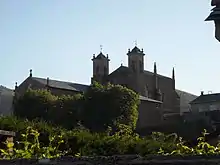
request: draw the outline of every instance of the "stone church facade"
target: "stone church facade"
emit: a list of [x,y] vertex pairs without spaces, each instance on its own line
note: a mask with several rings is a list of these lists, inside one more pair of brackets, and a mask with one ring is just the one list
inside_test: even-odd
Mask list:
[[[187,94],[181,95],[179,94],[180,90],[176,91],[175,86],[175,78],[174,67],[172,73],[172,78],[161,75],[157,73],[157,67],[155,62],[154,65],[154,71],[152,72],[144,70],[144,51],[135,46],[132,50],[129,49],[127,54],[128,58],[128,67],[122,65],[111,73],[109,73],[109,64],[110,60],[108,55],[104,55],[101,51],[97,56],[93,54],[93,75],[90,81],[97,81],[103,84],[109,83],[115,84],[119,84],[127,87],[137,92],[140,96],[141,103],[139,107],[139,116],[137,126],[139,129],[150,127],[155,127],[159,125],[163,124],[164,118],[164,114],[180,114],[181,110],[180,104],[181,96],[187,97]],[[50,78],[41,78],[32,76],[32,70],[30,70],[30,74],[28,78],[23,81],[18,87],[16,82],[15,91],[15,96],[18,97],[24,93],[28,88],[37,89],[47,89],[51,91],[54,95],[68,94],[72,95],[72,94],[85,92],[89,86],[87,85],[49,79]],[[194,95],[188,94],[192,96]],[[188,105],[188,101],[186,104]]]
[[157,67],[155,62],[154,65],[154,72],[151,72],[144,70],[144,56],[145,56],[144,52],[135,46],[132,50],[128,50],[127,57],[128,55],[128,67],[124,66],[121,66],[111,73],[109,75],[109,59],[107,55],[106,56],[101,52],[96,57],[94,54],[93,61],[93,78],[91,79],[101,83],[105,83],[109,82],[113,84],[120,84],[132,89],[141,95],[152,100],[162,102],[163,104],[163,111],[166,113],[180,113],[180,98],[175,89],[175,78],[174,67],[172,73],[172,78],[160,75],[157,72]]

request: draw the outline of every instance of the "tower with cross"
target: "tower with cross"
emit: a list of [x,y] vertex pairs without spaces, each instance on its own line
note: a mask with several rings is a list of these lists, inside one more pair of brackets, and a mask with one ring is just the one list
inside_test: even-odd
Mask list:
[[104,46],[100,45],[100,53],[96,56],[94,53],[93,56],[93,60],[92,58],[93,64],[93,76],[91,81],[96,81],[100,83],[106,82],[105,81],[106,79],[109,74],[109,62],[110,60],[107,53],[105,56],[103,53],[103,47]]
[[139,74],[137,73],[142,73],[144,70],[144,59],[145,53],[144,55],[143,49],[139,49],[137,46],[137,40],[134,41],[135,47],[131,50],[129,49],[127,54],[128,56],[128,66],[133,72]]

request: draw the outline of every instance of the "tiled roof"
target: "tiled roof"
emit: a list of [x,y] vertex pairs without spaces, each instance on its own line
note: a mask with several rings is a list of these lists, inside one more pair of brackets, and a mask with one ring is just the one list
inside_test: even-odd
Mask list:
[[201,95],[192,101],[190,104],[205,103],[213,102],[220,101],[220,93],[216,93],[214,94],[207,94]]
[[[80,91],[78,92],[82,91],[82,92],[86,91],[89,86],[88,85],[80,84],[69,82],[55,80],[49,79],[49,86],[54,88],[65,89],[67,90]],[[47,85],[47,79],[35,77],[32,77],[33,80],[35,80],[44,85]]]

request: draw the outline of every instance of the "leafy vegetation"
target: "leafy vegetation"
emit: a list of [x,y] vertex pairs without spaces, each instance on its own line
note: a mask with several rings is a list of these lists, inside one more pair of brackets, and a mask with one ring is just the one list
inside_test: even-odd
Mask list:
[[110,127],[107,132],[101,133],[92,133],[87,130],[83,129],[77,129],[70,131],[63,131],[56,135],[52,133],[48,136],[48,142],[49,143],[45,144],[40,141],[40,133],[36,130],[31,127],[27,127],[27,129],[21,135],[22,139],[14,144],[6,140],[6,149],[0,149],[1,153],[1,159],[30,158],[40,159],[45,158],[55,158],[66,155],[77,156],[92,156],[103,155],[107,156],[121,154],[138,154],[142,156],[152,155],[179,155],[183,156],[190,155],[215,155],[220,154],[220,145],[213,146],[206,142],[205,138],[208,133],[205,130],[202,135],[198,140],[198,144],[194,147],[190,147],[184,144],[184,141],[175,134],[165,135],[161,133],[153,133],[151,136],[141,137],[133,132],[131,128],[125,125],[118,125],[117,131],[112,132]]
[[15,106],[15,115],[22,118],[26,118],[30,120],[37,119],[42,119],[63,127],[68,129],[72,129],[77,126],[78,123],[80,123],[91,130],[96,131],[101,131],[106,130],[108,126],[114,127],[119,123],[128,125],[135,129],[138,116],[138,110],[139,98],[137,94],[131,90],[126,88],[119,85],[111,85],[103,86],[95,82],[90,87],[88,91],[83,94],[77,94],[73,96],[66,95],[59,96],[55,96],[50,93],[50,91],[44,90],[34,90],[30,89],[22,96],[16,99]]
[[[101,155],[106,156],[128,154],[138,154],[142,156],[152,155],[211,155],[220,154],[220,144],[213,146],[206,142],[207,131],[204,131],[201,137],[197,139],[197,144],[192,147],[188,146],[186,142],[175,133],[166,135],[162,133],[155,132],[148,136],[142,137],[138,134],[134,132],[138,116],[138,111],[139,97],[135,92],[119,85],[111,85],[103,86],[97,83],[93,83],[90,87],[84,94],[77,94],[73,96],[55,96],[46,90],[33,90],[29,89],[24,95],[16,99],[15,104],[15,113],[17,117],[0,117],[0,129],[16,132],[15,143],[6,142],[7,149],[1,149],[1,158],[5,159],[24,158],[53,158],[65,155],[80,156],[92,156]],[[184,122],[184,125],[191,128],[196,123]],[[182,123],[174,125],[178,130],[182,130]],[[209,122],[207,121],[200,126],[209,128]],[[203,120],[199,119],[200,125]]]

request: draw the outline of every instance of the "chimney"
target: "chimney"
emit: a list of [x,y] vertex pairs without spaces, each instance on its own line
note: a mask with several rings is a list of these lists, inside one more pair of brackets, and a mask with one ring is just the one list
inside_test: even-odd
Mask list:
[[204,91],[201,91],[201,95],[204,95]]

